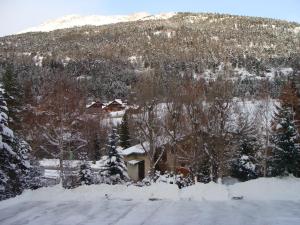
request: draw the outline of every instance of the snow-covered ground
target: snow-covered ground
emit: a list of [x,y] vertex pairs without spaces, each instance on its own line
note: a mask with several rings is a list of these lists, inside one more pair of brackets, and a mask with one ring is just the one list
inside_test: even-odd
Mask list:
[[[59,163],[59,159],[41,159],[43,160],[39,160],[40,165],[43,169],[43,177],[45,184],[45,185],[50,186],[54,185],[58,183],[60,178]],[[80,160],[64,160],[64,167],[72,171],[78,171],[80,166],[84,161]],[[91,166],[92,170],[96,172],[99,171],[102,167],[104,162],[102,159],[98,161],[88,161],[84,162],[87,163]]]
[[[58,186],[44,188],[34,191],[27,191],[23,194],[15,198],[0,202],[0,224],[11,225],[27,225],[80,224],[99,224],[103,225],[108,224],[136,225],[145,224],[214,224],[219,225],[226,224],[230,225],[239,224],[259,224],[263,225],[276,224],[300,224],[300,179],[289,177],[284,179],[272,178],[263,178],[243,183],[238,183],[228,186],[214,183],[204,184],[199,184],[179,190],[176,185],[165,184],[161,183],[146,187],[118,185],[113,186],[103,185],[82,186],[72,190],[65,190]],[[243,196],[243,200],[232,200],[232,197]]]
[[[43,160],[39,160],[40,166],[46,169],[51,170],[58,170],[59,168],[59,159],[41,159]],[[79,166],[85,161],[79,160],[64,160],[64,166],[73,169],[79,168]],[[103,165],[103,161],[102,159],[98,161],[86,161],[91,167],[91,168],[95,170],[99,170]]]

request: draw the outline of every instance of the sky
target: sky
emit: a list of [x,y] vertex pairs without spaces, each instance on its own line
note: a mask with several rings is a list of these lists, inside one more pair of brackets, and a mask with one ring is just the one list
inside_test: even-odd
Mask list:
[[30,27],[39,25],[48,20],[53,19],[72,14],[87,15],[125,15],[138,12],[147,12],[153,14],[164,12],[210,12],[225,13],[239,15],[266,17],[286,20],[300,23],[300,0],[150,0],[62,0],[0,0],[0,36],[3,36],[15,33]]

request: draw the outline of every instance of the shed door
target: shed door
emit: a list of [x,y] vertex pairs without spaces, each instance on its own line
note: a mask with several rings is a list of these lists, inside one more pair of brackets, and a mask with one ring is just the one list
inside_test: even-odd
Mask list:
[[145,175],[145,161],[143,160],[138,163],[138,168],[139,178],[140,180],[144,179]]

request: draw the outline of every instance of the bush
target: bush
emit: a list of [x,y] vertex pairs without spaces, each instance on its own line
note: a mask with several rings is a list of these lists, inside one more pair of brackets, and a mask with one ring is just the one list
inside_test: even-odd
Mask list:
[[175,174],[176,173],[166,171],[166,172],[162,174],[160,171],[156,171],[154,176],[151,179],[149,176],[143,179],[143,181],[138,183],[139,186],[144,186],[144,185],[148,186],[154,183],[159,183],[176,184],[178,187],[180,189],[194,184],[193,180],[191,177],[187,176],[185,177],[181,175]]

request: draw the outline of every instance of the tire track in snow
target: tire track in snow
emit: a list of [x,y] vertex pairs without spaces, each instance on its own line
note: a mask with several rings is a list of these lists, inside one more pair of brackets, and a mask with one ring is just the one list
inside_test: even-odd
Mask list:
[[113,221],[109,223],[107,224],[109,225],[115,225],[122,219],[128,215],[132,210],[134,208],[139,204],[137,203],[133,205],[129,208],[123,213],[120,215]]
[[153,218],[153,217],[158,211],[160,209],[165,205],[165,202],[163,202],[157,207],[149,214],[148,215],[142,222],[140,225],[144,225],[148,222],[149,222],[150,219]]

